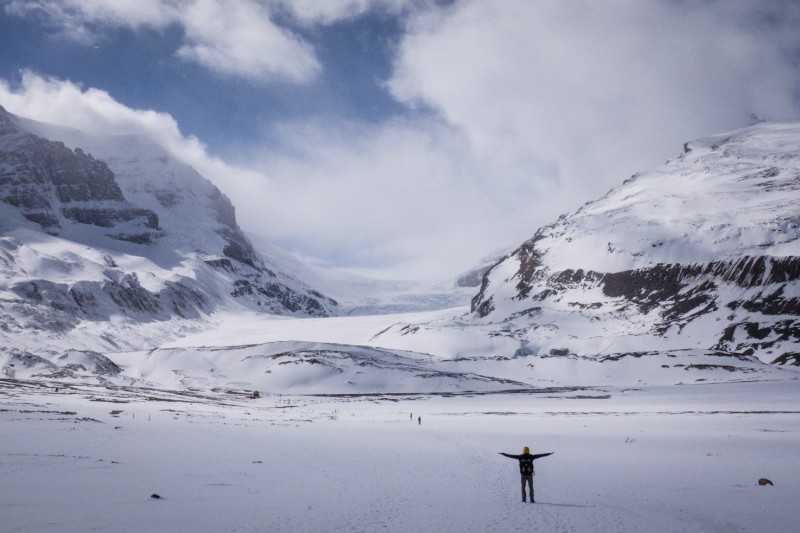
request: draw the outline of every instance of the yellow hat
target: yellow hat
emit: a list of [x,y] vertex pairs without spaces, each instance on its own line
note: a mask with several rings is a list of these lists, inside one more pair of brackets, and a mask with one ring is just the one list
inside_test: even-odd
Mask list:
[[525,446],[524,448],[523,446],[523,454],[529,454],[530,452],[529,447]]

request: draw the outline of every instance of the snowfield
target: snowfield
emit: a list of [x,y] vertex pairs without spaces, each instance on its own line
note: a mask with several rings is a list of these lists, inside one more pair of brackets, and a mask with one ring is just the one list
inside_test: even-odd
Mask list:
[[[0,384],[0,518],[1,531],[400,531],[532,531],[563,532],[610,531],[660,532],[713,531],[796,532],[796,505],[800,491],[800,463],[795,459],[800,427],[800,382],[796,380],[635,388],[558,388],[502,394],[329,396],[266,394],[254,400],[238,391],[191,391],[1,379]],[[497,453],[519,453],[525,444],[535,453],[556,452],[536,462],[536,504],[520,503],[518,465]],[[761,477],[770,479],[775,486],[757,486]]]

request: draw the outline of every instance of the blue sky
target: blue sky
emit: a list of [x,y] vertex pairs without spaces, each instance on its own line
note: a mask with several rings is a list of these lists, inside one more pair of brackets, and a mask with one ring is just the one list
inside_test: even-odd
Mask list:
[[306,28],[291,23],[287,26],[311,43],[324,68],[308,83],[294,83],[279,79],[260,82],[242,78],[221,76],[202,66],[174,57],[181,44],[183,31],[177,23],[158,29],[150,27],[135,28],[95,25],[93,37],[89,42],[68,37],[44,9],[27,12],[27,16],[13,16],[7,12],[0,19],[0,47],[11,52],[0,55],[0,77],[18,82],[20,72],[25,69],[107,91],[119,101],[130,107],[167,111],[176,119],[184,133],[199,136],[213,151],[224,153],[229,145],[238,145],[264,133],[264,126],[274,122],[309,117],[370,121],[382,121],[405,110],[379,84],[390,77],[392,52],[401,35],[401,19],[379,9],[331,25]]
[[542,225],[600,195],[636,171],[652,168],[677,155],[686,140],[746,126],[752,113],[769,120],[799,119],[800,6],[790,1],[731,2],[698,0],[585,1],[447,0],[0,0],[0,105],[22,116],[110,133],[130,132],[148,135],[213,181],[234,201],[241,226],[257,240],[270,240],[312,263],[396,278],[438,279],[456,275],[492,252],[517,245]]

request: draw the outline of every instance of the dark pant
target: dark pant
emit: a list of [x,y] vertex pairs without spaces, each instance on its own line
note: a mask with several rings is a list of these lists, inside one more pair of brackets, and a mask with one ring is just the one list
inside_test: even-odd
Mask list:
[[528,486],[530,494],[530,501],[533,502],[534,500],[533,479],[533,475],[521,475],[521,480],[522,500],[525,501],[526,499],[526,482]]

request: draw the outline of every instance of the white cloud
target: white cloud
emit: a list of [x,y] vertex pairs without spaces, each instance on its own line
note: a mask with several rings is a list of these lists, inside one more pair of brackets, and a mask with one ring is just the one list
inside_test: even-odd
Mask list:
[[135,30],[144,27],[160,29],[178,21],[178,0],[10,0],[4,8],[7,13],[17,16],[43,16],[51,26],[55,27],[59,36],[85,44],[93,44],[97,39],[97,27],[114,26],[127,27]]
[[[663,162],[667,155],[677,155],[682,141],[742,126],[751,112],[770,119],[796,118],[799,110],[795,97],[800,72],[783,54],[785,49],[797,45],[798,8],[788,3],[758,3],[643,1],[617,2],[572,1],[519,2],[515,0],[462,0],[447,8],[434,10],[415,20],[401,44],[390,86],[396,98],[411,105],[429,106],[467,135],[476,153],[492,157],[499,168],[508,170],[491,179],[518,181],[545,179],[577,192],[577,198],[587,200],[619,182],[632,172]],[[772,24],[766,22],[765,11],[773,11]]]
[[0,101],[10,112],[32,119],[86,130],[115,134],[139,134],[151,137],[172,151],[183,154],[204,152],[205,148],[197,138],[182,136],[177,123],[169,114],[148,110],[131,109],[117,101],[105,91],[91,88],[85,90],[72,82],[44,77],[29,71],[23,71],[19,87],[15,88],[5,81],[0,80]]
[[397,14],[411,7],[421,8],[430,4],[430,0],[277,0],[277,4],[290,13],[298,20],[306,24],[330,24],[343,20],[355,18],[371,10],[378,9],[393,14]]
[[13,0],[5,7],[8,13],[19,16],[42,15],[57,28],[62,36],[87,44],[96,40],[104,28],[113,27],[163,29],[174,24],[182,26],[186,40],[175,53],[179,58],[197,63],[222,76],[233,76],[257,82],[268,82],[276,80],[304,83],[314,78],[321,68],[312,46],[297,35],[273,22],[269,8],[273,4],[247,0],[38,0],[31,1]]
[[285,127],[278,134],[285,144],[280,151],[260,157],[258,167],[270,169],[269,191],[241,196],[239,205],[243,213],[262,214],[263,220],[250,219],[250,227],[269,225],[272,237],[301,255],[325,258],[338,266],[376,268],[395,277],[448,277],[471,265],[486,254],[486,243],[506,239],[506,230],[497,225],[510,203],[504,200],[487,202],[497,192],[488,188],[483,177],[491,170],[471,155],[466,141],[459,132],[437,122],[396,120],[380,125],[350,124],[297,124]]
[[[151,0],[65,0],[61,2],[62,12],[71,13],[85,20],[94,21],[101,23],[136,28],[144,26],[162,27],[173,23],[177,18],[177,3],[173,1]],[[40,2],[55,6],[59,4],[52,2]]]
[[238,76],[257,80],[267,80],[278,77],[294,82],[304,82],[313,78],[320,71],[320,65],[310,44],[272,22],[266,9],[255,2],[242,1],[232,2],[222,2],[218,0],[192,0],[181,11],[181,21],[185,29],[187,42],[176,52],[179,57],[197,62],[220,74]]

